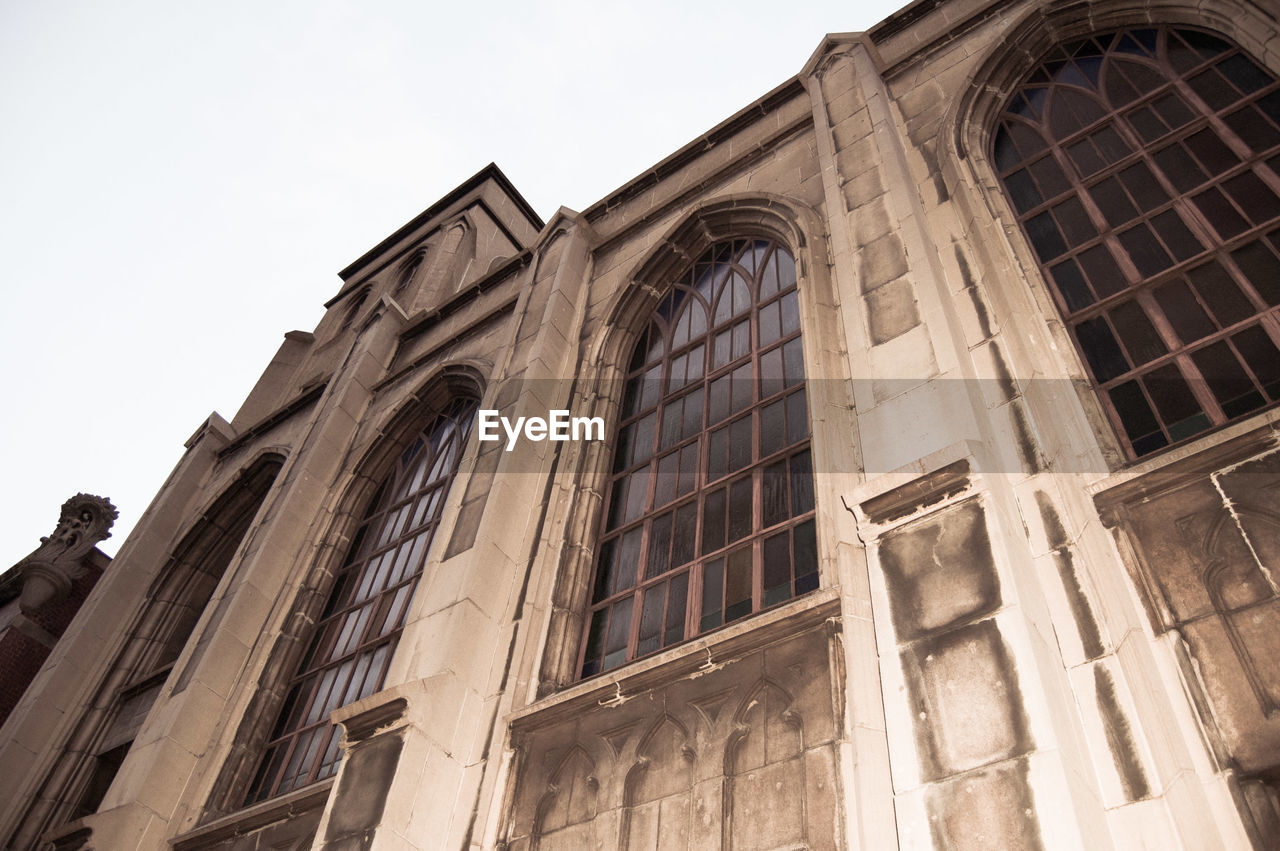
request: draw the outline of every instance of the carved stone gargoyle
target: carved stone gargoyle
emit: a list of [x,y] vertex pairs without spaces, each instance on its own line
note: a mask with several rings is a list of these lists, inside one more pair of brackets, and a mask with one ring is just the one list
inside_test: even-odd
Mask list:
[[109,530],[119,515],[115,506],[106,498],[80,493],[63,503],[58,525],[50,536],[41,538],[41,545],[18,564],[22,578],[22,589],[19,604],[22,613],[29,615],[68,596],[76,579],[81,577],[87,569],[82,562],[96,544],[110,536]]

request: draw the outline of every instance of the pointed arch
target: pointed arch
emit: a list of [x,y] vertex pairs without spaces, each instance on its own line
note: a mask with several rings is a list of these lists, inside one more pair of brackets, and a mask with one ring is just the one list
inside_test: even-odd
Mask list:
[[219,785],[229,807],[261,801],[332,776],[338,768],[340,732],[328,719],[331,711],[381,689],[414,592],[428,560],[445,504],[467,446],[482,385],[476,371],[466,366],[448,366],[439,372],[390,418],[379,440],[366,451],[343,494],[331,533],[340,544],[325,551],[329,561],[317,574],[326,578],[325,585],[301,591],[293,630],[281,639],[285,647],[268,666],[258,712],[247,712],[240,736],[254,743],[250,752],[259,756],[251,778],[230,765]]
[[748,691],[734,714],[735,734],[728,740],[725,753],[725,792],[724,847],[803,847],[808,833],[806,806],[808,795],[802,720],[792,708],[794,700],[789,691],[767,678],[763,678]]
[[[581,677],[592,676],[817,588],[818,578],[810,435],[796,267],[790,248],[774,239],[739,237],[715,241],[666,283],[628,360],[579,668]],[[706,304],[713,308],[701,334],[686,334],[679,317]]]
[[1280,675],[1276,675],[1274,660],[1266,651],[1270,638],[1280,631],[1280,599],[1272,579],[1262,570],[1252,539],[1265,528],[1269,543],[1280,539],[1280,518],[1275,513],[1244,505],[1221,511],[1206,536],[1202,547],[1208,560],[1201,578],[1216,612],[1221,616],[1223,626],[1239,663],[1263,713],[1268,715],[1280,709]]
[[[185,687],[186,674],[203,649],[203,637],[189,655],[185,666],[174,670],[234,556],[248,538],[286,457],[278,451],[261,451],[234,474],[228,484],[208,502],[185,531],[152,582],[139,609],[120,615],[128,638],[105,671],[91,703],[45,778],[44,794],[27,808],[20,831],[38,836],[50,826],[94,813],[104,798],[150,709],[167,684],[175,693]],[[203,631],[206,637],[216,628],[217,610]]]
[[1023,18],[986,61],[956,108],[954,146],[994,197],[1002,195],[1023,234],[1036,266],[1122,448],[1132,458],[1155,452],[1280,402],[1280,294],[1273,283],[1280,269],[1280,56],[1270,55],[1271,68],[1249,49],[1268,51],[1242,23],[1253,12],[1211,1],[1205,6],[1164,5],[1156,16],[1147,8],[1110,7],[1102,14],[1059,2]]
[[601,808],[598,794],[600,786],[595,761],[580,745],[575,744],[567,752],[551,775],[547,788],[537,806],[532,838],[534,849],[594,847],[588,840],[594,833],[593,821]]
[[694,768],[696,755],[688,729],[676,717],[664,712],[649,726],[637,749],[637,758],[625,778],[620,833],[622,847],[647,849],[660,846],[659,837],[676,839],[692,835]]

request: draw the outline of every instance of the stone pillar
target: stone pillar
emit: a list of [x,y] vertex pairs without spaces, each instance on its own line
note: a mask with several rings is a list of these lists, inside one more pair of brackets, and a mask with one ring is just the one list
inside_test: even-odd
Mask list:
[[[461,495],[450,495],[457,508],[452,528],[447,514],[436,547],[418,588],[383,692],[357,704],[371,709],[404,697],[408,705],[401,717],[402,763],[420,767],[415,771],[401,771],[386,788],[376,825],[364,817],[357,823],[337,814],[349,766],[344,766],[321,833],[325,842],[362,842],[369,848],[459,848],[476,834],[480,797],[492,795],[493,772],[485,773],[489,756],[501,747],[500,716],[512,643],[520,626],[519,615],[559,443],[522,441],[510,452],[482,444],[481,459]],[[499,410],[503,416],[546,416],[549,410],[568,407],[584,300],[580,298],[590,270],[590,228],[572,212],[562,210],[543,231],[514,320],[505,363],[499,363],[481,407]],[[352,754],[367,746],[355,740]]]
[[[193,660],[181,694],[162,693],[92,823],[95,848],[156,847],[167,837],[194,828],[207,800],[216,812],[224,804],[234,809],[258,755],[253,743],[237,740],[241,719],[262,703],[260,691],[285,687],[277,677],[264,682],[264,666],[286,654],[264,653],[263,636],[304,632],[291,622],[301,583],[320,588],[327,584],[317,543],[323,530],[329,529],[344,477],[351,475],[345,462],[377,382],[386,372],[406,317],[395,304],[385,299],[367,321],[311,413],[302,440],[285,463],[263,505],[260,526],[228,569],[202,624],[213,633],[199,659]],[[191,642],[176,666],[184,667],[196,642]]]

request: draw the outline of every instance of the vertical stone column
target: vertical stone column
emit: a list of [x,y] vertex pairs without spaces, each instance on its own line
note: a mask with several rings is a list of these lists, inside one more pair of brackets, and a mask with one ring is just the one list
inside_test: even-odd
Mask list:
[[[346,459],[378,380],[385,374],[406,317],[395,305],[385,299],[367,322],[316,405],[299,441],[264,501],[260,523],[228,570],[198,630],[215,630],[199,659],[190,662],[186,687],[176,696],[163,692],[139,734],[98,814],[91,818],[94,848],[159,847],[164,838],[194,827],[204,801],[236,801],[257,754],[251,744],[234,739],[247,712],[264,704],[258,691],[283,688],[283,682],[262,682],[263,672],[279,646],[262,640],[264,635],[297,635],[303,631],[290,622],[300,586],[325,587],[327,578],[318,572],[319,535],[329,527],[343,478],[350,475]],[[195,641],[176,665],[185,666]],[[220,777],[225,787],[214,787]]]
[[[500,711],[532,557],[536,547],[559,444],[521,440],[511,452],[481,444],[493,464],[474,473],[463,493],[450,496],[456,506],[452,528],[447,516],[440,533],[451,537],[430,562],[418,589],[388,677],[388,689],[361,702],[365,712],[401,699],[406,704],[396,723],[403,745],[400,770],[384,791],[378,823],[370,828],[345,824],[337,813],[351,767],[344,763],[320,833],[334,842],[365,830],[360,848],[462,848],[476,833],[480,797],[492,794],[494,771],[485,776],[490,754],[501,749]],[[590,270],[591,231],[573,212],[561,211],[544,230],[514,320],[507,362],[498,364],[482,407],[500,410],[503,416],[546,416],[549,410],[567,408],[583,307],[582,293]],[[366,746],[355,742],[352,753]]]
[[1001,377],[976,360],[968,345],[948,275],[955,246],[937,244],[932,220],[948,199],[922,196],[915,174],[926,159],[914,146],[866,44],[859,39],[833,39],[813,67],[815,117],[850,355],[867,484],[857,490],[859,537],[870,546],[876,636],[879,643],[897,806],[898,839],[904,847],[1074,847],[1108,841],[1097,799],[1078,778],[1092,773],[1078,717],[1071,712],[1070,683],[1053,647],[1053,631],[1039,579],[1020,570],[1031,561],[1026,541],[1015,534],[1020,509],[1008,481],[1026,474],[1039,457],[1031,437],[1022,462],[1010,448],[1009,425],[991,414]]

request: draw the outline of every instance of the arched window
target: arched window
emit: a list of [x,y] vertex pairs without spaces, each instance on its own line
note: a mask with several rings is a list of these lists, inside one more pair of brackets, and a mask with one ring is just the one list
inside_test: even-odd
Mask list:
[[476,402],[456,399],[433,419],[403,451],[366,512],[320,616],[299,669],[292,682],[245,803],[254,803],[334,775],[338,767],[340,735],[328,716],[335,709],[372,694],[381,688],[475,416]]
[[398,296],[407,290],[422,267],[427,253],[427,248],[419,248],[408,261],[403,264],[397,278],[393,291],[393,296]]
[[1133,456],[1141,456],[1280,401],[1280,91],[1275,77],[1226,40],[1197,30],[1160,27],[1097,35],[1057,47],[1026,78],[999,118],[991,153],[1001,180],[1110,417]]
[[716,243],[684,274],[658,306],[636,346],[628,368],[579,669],[585,678],[713,629],[818,587],[811,458],[794,260],[784,247],[765,240],[739,240]]

